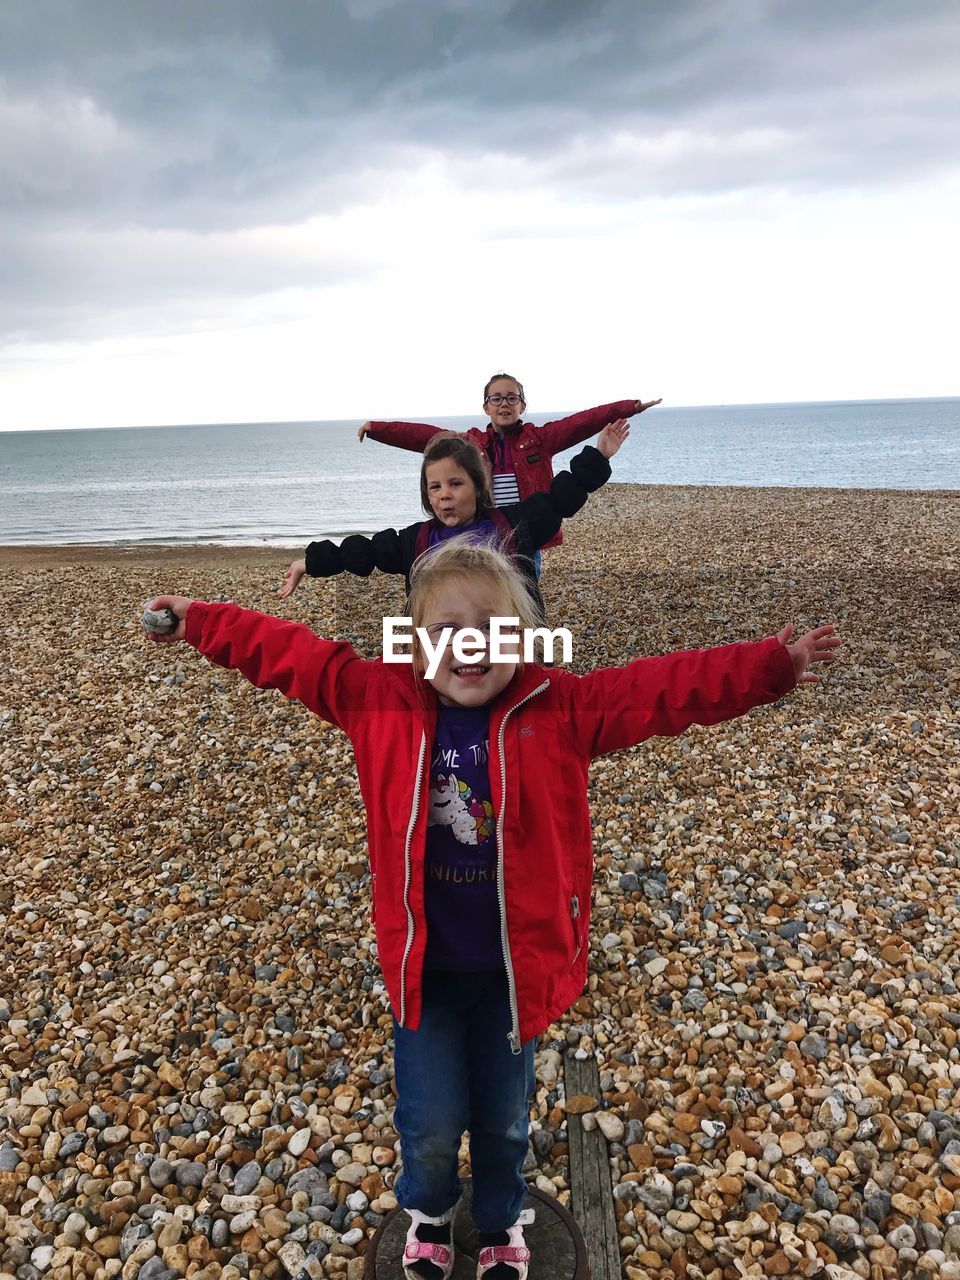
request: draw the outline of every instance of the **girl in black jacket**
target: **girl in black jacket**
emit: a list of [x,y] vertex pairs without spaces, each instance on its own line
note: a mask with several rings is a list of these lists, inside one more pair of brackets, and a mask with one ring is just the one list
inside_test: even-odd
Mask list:
[[611,476],[609,461],[629,435],[628,421],[619,418],[601,431],[595,447],[587,445],[553,480],[549,489],[506,507],[493,507],[489,465],[475,444],[458,435],[436,435],[427,445],[421,470],[421,495],[423,507],[433,517],[398,530],[386,529],[371,536],[349,535],[338,546],[329,539],[308,544],[304,558],[290,563],[278,594],[285,599],[293,594],[304,575],[326,578],[346,571],[366,577],[375,569],[404,576],[409,590],[409,573],[418,556],[451,537],[468,536],[473,540],[494,543],[517,564],[542,615],[543,605],[532,564],[535,553],[556,535],[563,521],[582,509],[589,494],[601,487]]

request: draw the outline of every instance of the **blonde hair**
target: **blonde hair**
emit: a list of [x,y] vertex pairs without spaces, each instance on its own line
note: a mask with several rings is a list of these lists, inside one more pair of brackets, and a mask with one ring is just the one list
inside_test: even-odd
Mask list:
[[[518,617],[521,631],[543,626],[543,618],[518,567],[506,554],[488,543],[478,543],[465,536],[455,537],[421,554],[412,567],[410,577],[411,586],[407,606],[414,630],[413,653],[415,670],[421,675],[426,666],[415,628],[423,627],[425,616],[442,588],[451,582],[455,584],[467,579],[473,582],[481,582],[489,588],[495,603],[495,617]],[[522,646],[518,665],[522,666]]]

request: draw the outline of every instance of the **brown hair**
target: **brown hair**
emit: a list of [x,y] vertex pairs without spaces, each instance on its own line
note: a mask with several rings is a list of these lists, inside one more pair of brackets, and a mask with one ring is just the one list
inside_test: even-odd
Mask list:
[[426,474],[428,465],[448,457],[464,470],[473,482],[477,493],[478,515],[481,508],[490,508],[494,505],[491,486],[491,473],[488,461],[480,450],[473,442],[459,435],[444,433],[431,438],[425,447],[420,479],[420,490],[423,509],[429,515],[434,514],[429,500]]
[[[412,622],[414,668],[421,676],[425,668],[424,658],[415,629],[423,625],[427,611],[441,588],[450,581],[457,583],[465,579],[484,582],[491,590],[496,602],[497,617],[517,617],[521,631],[543,627],[543,619],[523,577],[516,565],[508,556],[488,543],[478,543],[465,537],[451,539],[421,554],[411,569],[407,609]],[[521,641],[518,667],[523,665],[523,646]]]
[[524,390],[522,383],[514,376],[504,372],[500,372],[493,375],[486,384],[484,390],[484,403],[486,403],[491,385],[494,381],[506,379],[514,382],[518,389],[522,401],[525,405],[526,402]]

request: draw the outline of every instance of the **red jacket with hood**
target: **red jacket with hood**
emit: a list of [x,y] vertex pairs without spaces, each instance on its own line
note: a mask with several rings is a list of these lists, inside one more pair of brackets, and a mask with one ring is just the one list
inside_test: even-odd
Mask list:
[[[504,433],[509,441],[521,502],[536,493],[549,490],[553,476],[552,457],[597,434],[614,421],[637,414],[636,399],[598,406],[540,426],[522,420]],[[397,421],[377,421],[370,424],[369,436],[376,441],[421,453],[429,440],[439,433],[447,433],[446,429],[432,425]],[[489,422],[485,428],[475,428],[451,434],[463,435],[477,445],[492,464],[490,451],[496,432]],[[544,544],[544,549],[561,544],[563,540],[562,531],[558,532]]]
[[[740,715],[756,705],[775,701],[796,684],[791,656],[774,636],[762,641],[648,658],[582,675],[532,664],[520,669],[491,706],[489,769],[496,824],[501,930],[512,1012],[511,1045],[515,1051],[565,1012],[581,993],[586,978],[593,858],[587,779],[590,759],[658,735],[677,735],[692,724],[711,725]],[[362,659],[348,644],[321,639],[304,626],[228,604],[192,603],[186,617],[186,640],[216,664],[238,670],[257,687],[277,689],[349,734],[366,809],[374,917],[380,962],[394,1012],[401,1024],[415,1030],[420,1019],[422,970],[426,939],[424,880],[430,752],[436,725],[435,694],[410,666]]]

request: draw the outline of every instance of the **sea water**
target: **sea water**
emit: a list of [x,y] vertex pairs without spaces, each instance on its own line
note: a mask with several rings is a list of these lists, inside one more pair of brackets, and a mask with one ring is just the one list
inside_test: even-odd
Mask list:
[[[309,539],[402,526],[424,517],[419,504],[419,454],[356,439],[358,421],[272,423],[0,433],[0,544],[224,543],[302,547]],[[960,489],[960,398],[673,408],[659,407],[631,420],[631,437],[613,461],[615,481],[643,484],[930,489]],[[477,417],[437,419],[437,425],[461,431],[484,422]],[[527,415],[541,424],[563,414]],[[577,450],[569,450],[555,459],[556,470]]]

